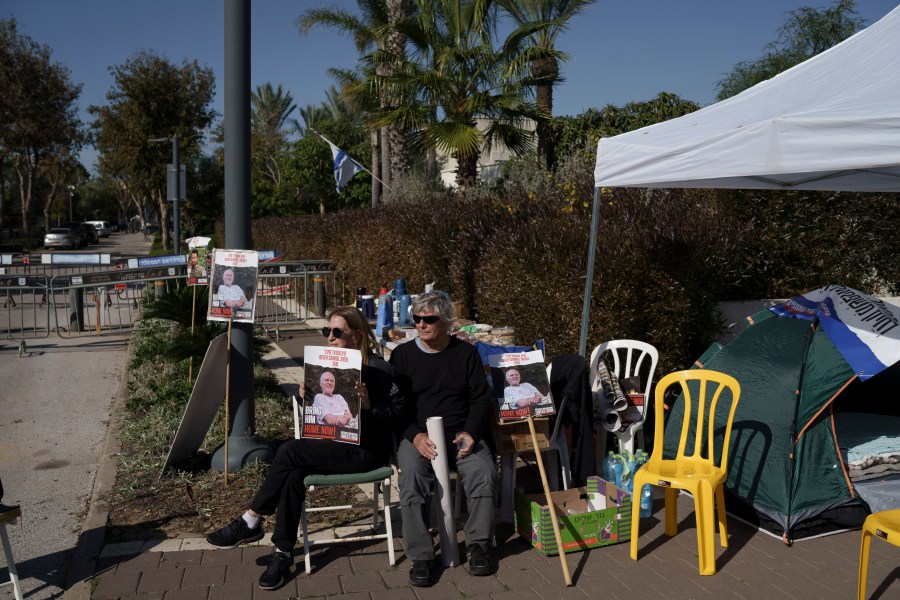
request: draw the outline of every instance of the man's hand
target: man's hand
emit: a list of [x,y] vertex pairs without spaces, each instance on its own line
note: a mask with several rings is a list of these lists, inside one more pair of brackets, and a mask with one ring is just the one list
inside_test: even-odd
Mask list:
[[413,439],[413,443],[417,450],[419,451],[420,455],[429,460],[433,460],[438,455],[436,446],[426,433],[423,432],[416,435]]
[[471,454],[474,448],[475,442],[471,435],[465,432],[459,432],[454,438],[453,443],[457,445],[458,450],[457,454],[458,458],[463,458]]

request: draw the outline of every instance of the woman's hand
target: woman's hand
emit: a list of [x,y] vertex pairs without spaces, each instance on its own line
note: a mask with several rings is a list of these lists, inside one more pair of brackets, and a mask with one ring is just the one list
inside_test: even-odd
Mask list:
[[356,382],[356,390],[360,404],[361,409],[366,410],[371,410],[371,404],[367,389],[365,385],[361,382]]

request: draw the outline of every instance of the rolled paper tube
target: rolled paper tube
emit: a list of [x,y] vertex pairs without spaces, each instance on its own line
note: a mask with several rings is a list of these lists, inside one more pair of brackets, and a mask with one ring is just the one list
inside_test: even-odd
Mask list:
[[603,428],[609,432],[613,432],[617,430],[621,427],[621,417],[618,411],[614,410],[610,405],[604,402],[600,402],[598,411],[600,419],[600,423]]
[[428,436],[437,448],[437,456],[431,461],[435,473],[439,502],[439,532],[442,562],[445,567],[454,567],[460,564],[458,545],[456,539],[456,527],[453,510],[452,493],[450,484],[449,467],[446,453],[448,452],[444,433],[442,417],[430,417],[425,420]]
[[614,399],[611,404],[616,411],[621,411],[627,408],[628,402],[626,395],[625,395],[617,378],[613,377],[611,378],[614,394]]

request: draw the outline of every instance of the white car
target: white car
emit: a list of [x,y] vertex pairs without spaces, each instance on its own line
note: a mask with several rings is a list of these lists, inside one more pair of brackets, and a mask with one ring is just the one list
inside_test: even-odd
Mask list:
[[46,249],[59,248],[64,248],[74,250],[80,247],[81,240],[77,233],[70,228],[66,227],[58,227],[50,230],[44,237],[44,246]]
[[111,223],[104,221],[87,221],[87,223],[95,228],[99,237],[110,237],[112,230]]

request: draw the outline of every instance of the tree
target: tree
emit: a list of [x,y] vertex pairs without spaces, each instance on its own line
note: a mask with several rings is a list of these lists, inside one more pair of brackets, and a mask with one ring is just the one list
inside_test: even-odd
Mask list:
[[[560,60],[566,61],[568,57],[556,50],[556,39],[566,28],[570,20],[580,13],[596,0],[500,0],[500,4],[518,26],[524,31],[534,31],[527,34],[530,43],[528,63],[532,80],[536,89],[536,103],[538,111],[547,119],[552,118],[553,106],[553,87],[563,81],[559,66]],[[546,166],[552,170],[554,163],[553,151],[550,146],[545,121],[540,121],[537,126],[537,158]]]
[[[19,32],[14,19],[2,19],[0,23],[0,163],[11,154],[18,182],[21,205],[22,227],[26,234],[30,231],[31,206],[39,170],[43,164],[53,156],[74,155],[81,146],[81,123],[77,116],[77,103],[82,87],[70,81],[68,69],[51,61],[51,50],[45,45],[41,46],[29,37]],[[4,211],[0,208],[0,220]]]
[[251,136],[253,152],[254,172],[268,178],[276,190],[280,184],[281,178],[277,157],[282,152],[287,140],[285,127],[291,114],[297,108],[290,93],[284,91],[281,83],[275,91],[269,82],[251,92]]
[[179,66],[148,51],[140,51],[122,65],[112,66],[110,70],[114,78],[114,86],[106,95],[107,105],[88,107],[95,120],[91,124],[99,153],[100,174],[119,180],[137,204],[153,201],[156,205],[164,248],[169,246],[169,206],[165,197],[166,183],[166,165],[170,162],[171,146],[149,141],[178,134],[181,161],[188,165],[195,162],[204,138],[204,132],[212,123],[216,115],[211,107],[214,91],[214,75],[212,69],[200,66],[196,61],[185,61]]
[[717,85],[718,89],[717,100],[721,101],[772,77],[832,47],[860,30],[865,24],[865,20],[856,16],[855,0],[838,0],[832,7],[822,10],[805,7],[789,12],[787,21],[779,28],[776,40],[767,45],[764,56],[755,60],[739,62]]
[[[314,26],[323,26],[335,29],[353,38],[356,49],[362,55],[369,53],[370,59],[379,56],[378,50],[387,51],[389,55],[404,60],[406,43],[401,32],[391,26],[407,17],[409,13],[409,0],[357,0],[362,18],[343,10],[333,8],[311,9],[303,13],[297,21],[301,33],[306,35]],[[406,140],[406,133],[393,124],[383,124],[379,138],[372,132],[372,148],[380,148],[381,178],[389,185],[391,178],[404,172],[408,167],[408,152]],[[373,63],[374,71],[371,75],[388,76],[394,72],[395,63],[383,60],[377,60]],[[378,95],[378,104],[386,107],[397,100],[390,95],[390,90],[382,89]],[[374,168],[375,161],[373,156],[373,195],[379,187],[377,178],[378,170]]]
[[[532,134],[526,124],[526,119],[538,120],[539,114],[527,97],[526,81],[509,68],[520,56],[522,34],[508,36],[500,50],[493,47],[493,40],[497,11],[493,0],[416,0],[416,10],[412,17],[396,25],[409,39],[412,59],[393,75],[377,78],[379,87],[389,89],[392,95],[404,98],[400,103],[382,110],[376,121],[384,124],[395,123],[415,133],[414,142],[424,148],[434,147],[453,156],[458,162],[456,181],[462,190],[476,182],[478,159],[484,147],[498,140],[517,155],[532,149]],[[402,57],[395,57],[398,65]]]

